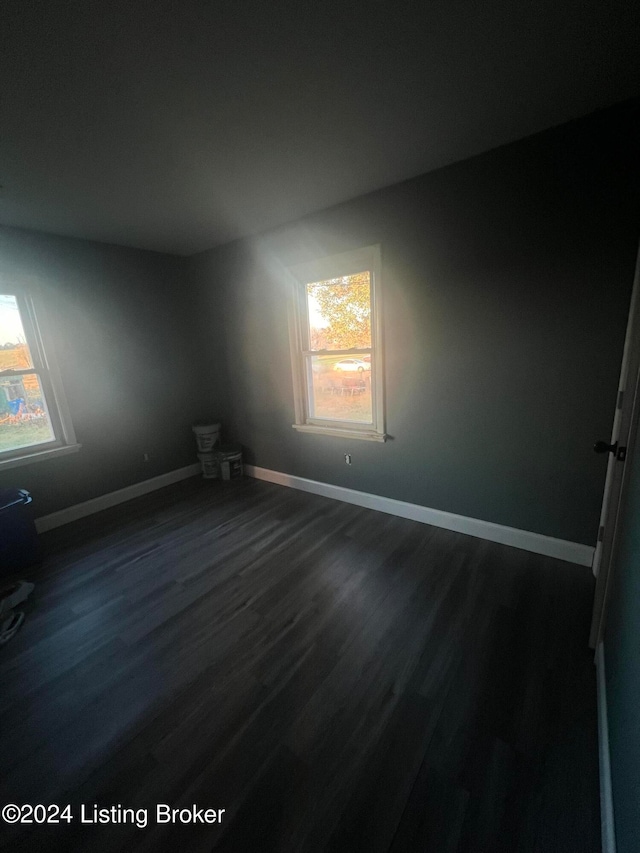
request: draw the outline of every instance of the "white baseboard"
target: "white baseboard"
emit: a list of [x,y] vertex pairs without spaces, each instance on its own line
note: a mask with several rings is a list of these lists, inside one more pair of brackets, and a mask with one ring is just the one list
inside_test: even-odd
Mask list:
[[601,818],[601,827],[602,849],[603,853],[615,853],[616,849],[614,814],[611,777],[606,689],[604,648],[602,641],[598,646],[596,653],[597,683],[598,729]]
[[[286,486],[409,519],[582,565],[592,566],[594,547],[553,538],[539,534],[422,506],[245,464],[245,472],[251,477]],[[103,495],[36,519],[37,532],[44,532],[196,475],[202,470],[198,462],[190,465]]]
[[583,544],[557,539],[540,534],[401,501],[295,476],[250,465],[244,465],[245,472],[251,477],[286,486],[409,519],[544,555],[591,567],[595,548]]
[[199,462],[194,464],[139,482],[127,487],[114,491],[36,519],[36,528],[39,533],[44,532],[140,496],[196,475],[202,471]]

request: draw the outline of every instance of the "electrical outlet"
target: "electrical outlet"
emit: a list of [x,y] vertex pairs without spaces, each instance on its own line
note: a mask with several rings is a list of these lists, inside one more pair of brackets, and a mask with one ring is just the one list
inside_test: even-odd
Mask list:
[[350,466],[352,463],[352,459],[351,454],[347,453],[344,454],[345,462],[346,464]]
[[146,452],[143,455],[143,459],[145,462],[149,462],[150,458],[150,454]]

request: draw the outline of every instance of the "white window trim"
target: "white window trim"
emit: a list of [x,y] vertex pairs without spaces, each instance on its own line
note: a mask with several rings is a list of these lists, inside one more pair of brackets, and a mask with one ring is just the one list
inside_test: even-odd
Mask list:
[[31,288],[28,293],[20,287],[0,284],[0,291],[16,297],[36,372],[40,374],[52,424],[54,429],[55,439],[41,445],[32,445],[0,453],[0,470],[8,469],[76,452],[82,447],[77,442],[59,368],[55,356],[53,341],[43,301],[38,291]]
[[[302,433],[311,433],[382,442],[386,440],[385,428],[384,385],[381,297],[381,254],[379,244],[309,262],[289,268],[291,291],[289,318],[289,327],[294,394],[295,420],[293,428]],[[303,365],[305,350],[303,344],[303,326],[306,322],[306,283],[355,274],[369,269],[371,276],[371,383],[373,424],[362,424],[309,417],[307,382]],[[357,349],[342,353],[346,355],[357,354]]]

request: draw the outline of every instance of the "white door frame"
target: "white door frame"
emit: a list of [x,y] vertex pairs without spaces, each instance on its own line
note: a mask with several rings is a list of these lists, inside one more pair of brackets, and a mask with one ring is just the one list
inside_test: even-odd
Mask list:
[[610,443],[616,446],[616,451],[610,454],[605,483],[597,544],[593,564],[593,571],[596,577],[596,586],[589,644],[591,648],[596,649],[603,635],[612,568],[618,540],[618,523],[627,467],[626,462],[632,450],[630,444],[633,440],[632,421],[637,420],[640,403],[640,250],[637,259],[619,382],[616,408]]

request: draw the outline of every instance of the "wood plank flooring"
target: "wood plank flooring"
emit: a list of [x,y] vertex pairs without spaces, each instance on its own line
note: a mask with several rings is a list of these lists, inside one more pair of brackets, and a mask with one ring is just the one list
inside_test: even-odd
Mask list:
[[[0,735],[2,802],[72,804],[73,823],[48,826],[1,826],[3,846],[14,851],[169,851],[390,853],[593,853],[600,850],[595,673],[587,642],[594,579],[588,569],[247,478],[226,484],[195,479],[45,534],[46,561],[30,578],[37,582],[21,632],[0,651]],[[155,824],[155,803],[225,809],[220,825]],[[80,804],[149,810],[148,826],[80,824]]]

